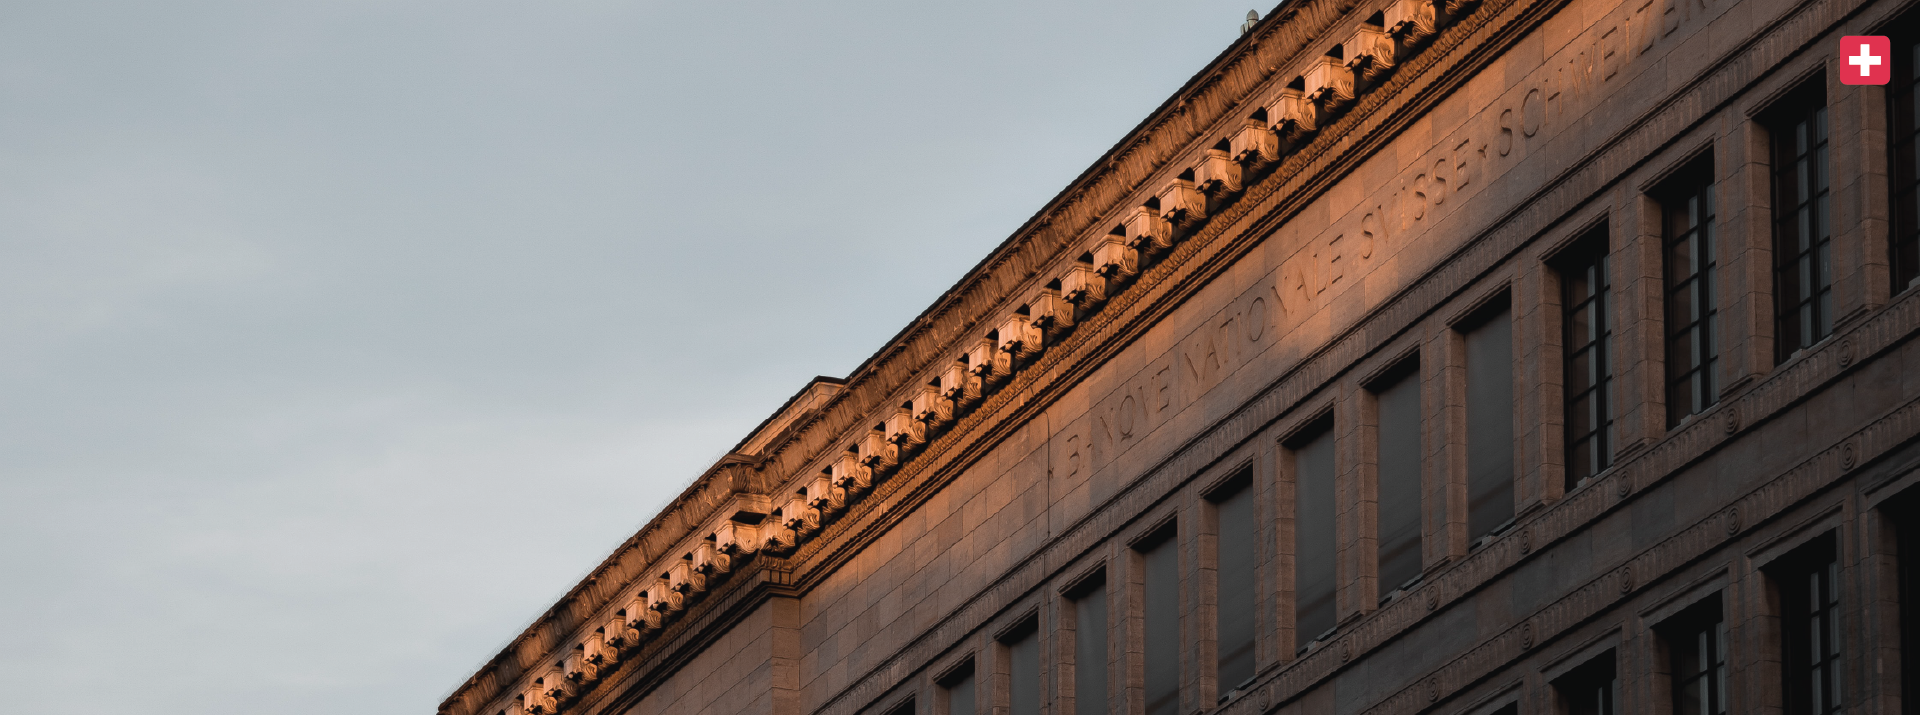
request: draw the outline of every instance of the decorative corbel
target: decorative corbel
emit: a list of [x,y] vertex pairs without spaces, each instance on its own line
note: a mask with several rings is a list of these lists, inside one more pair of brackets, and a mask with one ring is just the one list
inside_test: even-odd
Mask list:
[[628,619],[629,608],[618,612],[608,620],[607,625],[603,628],[605,643],[617,653],[620,650],[633,648],[639,644],[643,635],[641,630],[630,625]]
[[[575,685],[590,683],[598,679],[599,671],[599,663],[588,659],[585,649],[585,642],[578,646],[563,659],[564,678]],[[590,639],[587,642],[597,642]]]
[[1372,84],[1376,84],[1390,74],[1395,64],[1396,44],[1382,27],[1362,21],[1343,45],[1345,56],[1345,65],[1354,77]]
[[945,395],[943,390],[932,382],[923,386],[916,392],[912,402],[914,418],[924,424],[930,429],[944,425],[953,419],[953,403]]
[[762,551],[774,554],[784,555],[796,548],[801,537],[789,524],[784,507],[771,517],[762,527]]
[[619,645],[609,641],[606,629],[602,629],[582,643],[583,654],[587,662],[600,668],[602,674],[619,660]]
[[1385,31],[1402,46],[1412,48],[1422,43],[1436,32],[1436,13],[1433,0],[1392,0],[1383,12]]
[[693,553],[693,568],[695,572],[710,578],[716,577],[730,572],[732,568],[732,556],[719,548],[716,537],[715,541],[702,541],[696,544]]
[[1176,226],[1185,227],[1206,218],[1206,199],[1193,180],[1175,177],[1161,188],[1158,197],[1161,215]]
[[983,395],[983,384],[979,377],[972,372],[969,358],[956,358],[949,365],[940,378],[944,396],[958,406],[965,406],[977,403]]
[[1290,86],[1281,89],[1269,114],[1278,137],[1294,148],[1303,143],[1320,128],[1321,109],[1315,104],[1304,90],[1297,87]]
[[999,351],[994,338],[982,337],[968,349],[968,361],[971,372],[987,385],[998,384],[1010,376],[1011,365],[1009,356]]
[[1323,114],[1331,114],[1344,108],[1354,100],[1353,73],[1338,59],[1323,55],[1312,60],[1304,76],[1308,89],[1307,98],[1319,107]]
[[1242,166],[1234,160],[1230,151],[1216,148],[1207,151],[1205,156],[1195,168],[1195,184],[1201,192],[1210,195],[1223,192],[1229,194],[1242,192]]
[[998,349],[1012,360],[1024,360],[1040,353],[1043,346],[1041,330],[1033,327],[1031,317],[1016,312],[1007,316],[1001,323],[997,331],[999,338]]
[[1092,264],[1074,262],[1068,266],[1066,274],[1061,277],[1063,299],[1078,306],[1090,309],[1102,303],[1106,298],[1107,279]]
[[1095,246],[1093,252],[1096,271],[1110,282],[1133,275],[1138,272],[1139,264],[1138,252],[1127,245],[1123,236],[1108,233]]
[[[1128,245],[1138,251],[1150,254],[1155,254],[1172,248],[1172,224],[1151,208],[1140,206],[1129,210],[1124,216],[1124,225]],[[1237,171],[1234,177],[1235,186],[1239,186]]]
[[527,715],[552,715],[558,711],[559,704],[556,698],[548,694],[548,689],[543,678],[537,678],[522,691],[520,696],[523,712]]
[[1065,300],[1060,289],[1042,286],[1030,293],[1028,302],[1031,324],[1043,334],[1058,334],[1073,326],[1074,322],[1073,305]]
[[861,463],[857,452],[844,452],[831,466],[833,483],[840,488],[855,493],[863,493],[871,488],[871,470]]
[[1229,140],[1233,160],[1253,168],[1258,168],[1278,160],[1280,156],[1278,138],[1263,119],[1247,119],[1243,125]]
[[643,633],[659,629],[662,625],[661,612],[652,607],[653,600],[646,591],[641,591],[633,599],[626,608],[625,622],[628,627]]
[[673,592],[686,596],[691,596],[705,591],[707,586],[705,574],[695,570],[690,552],[680,560],[673,563],[668,569],[669,581],[669,587]]
[[805,497],[797,495],[789,499],[784,509],[784,523],[796,536],[795,546],[798,539],[810,536],[821,528],[821,513],[811,506]]
[[824,473],[810,482],[807,491],[809,505],[823,514],[838,513],[847,507],[846,491],[833,485],[831,478]]
[[925,424],[916,419],[912,405],[910,401],[898,408],[886,418],[885,425],[886,439],[902,449],[925,442]]
[[560,703],[570,700],[577,692],[573,682],[566,677],[562,667],[554,667],[547,670],[540,680],[546,688],[546,695],[554,701],[556,706]]
[[664,616],[683,610],[685,603],[684,593],[674,590],[672,580],[669,574],[664,574],[654,581],[654,585],[648,589],[649,599],[649,607],[654,611]]
[[859,452],[862,463],[876,472],[887,469],[897,464],[898,456],[898,446],[887,440],[883,425],[869,430],[858,442]]
[[760,547],[760,526],[740,522],[729,519],[724,521],[715,529],[715,547],[721,552],[736,558],[743,558],[756,552]]

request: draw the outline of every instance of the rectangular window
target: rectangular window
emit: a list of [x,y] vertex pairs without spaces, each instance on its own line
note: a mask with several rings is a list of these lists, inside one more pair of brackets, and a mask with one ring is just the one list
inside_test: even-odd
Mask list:
[[1075,715],[1105,715],[1108,711],[1107,692],[1108,632],[1107,597],[1104,574],[1100,574],[1080,584],[1075,592],[1069,594],[1073,604],[1075,624],[1074,659],[1074,675]]
[[1681,171],[1660,190],[1663,224],[1663,258],[1666,350],[1667,414],[1670,429],[1689,415],[1700,413],[1717,401],[1718,389],[1715,373],[1717,358],[1717,307],[1714,294],[1718,281],[1713,226],[1715,211],[1711,156],[1700,159]]
[[1570,491],[1581,481],[1611,466],[1614,422],[1610,399],[1613,361],[1608,268],[1608,235],[1603,227],[1570,247],[1553,261],[1561,281],[1566,490]]
[[1888,502],[1881,511],[1895,527],[1899,585],[1898,592],[1901,629],[1902,704],[1905,715],[1920,715],[1920,527],[1909,515],[1920,513],[1920,494],[1909,490],[1909,494]]
[[1553,682],[1553,688],[1566,715],[1613,715],[1616,711],[1618,688],[1614,653],[1610,650],[1573,669]]
[[1461,329],[1464,344],[1466,397],[1468,520],[1469,539],[1477,539],[1501,528],[1514,517],[1513,345],[1510,300],[1504,295]]
[[1727,664],[1726,659],[1727,637],[1720,596],[1716,594],[1697,605],[1691,607],[1662,623],[1655,629],[1666,646],[1669,661],[1674,715],[1723,715],[1727,712],[1726,703]]
[[1889,250],[1892,293],[1899,293],[1920,281],[1920,122],[1916,122],[1916,116],[1920,116],[1920,92],[1915,92],[1920,76],[1914,69],[1920,59],[1920,15],[1910,15],[1895,22],[1886,32],[1890,37],[1893,58],[1888,99],[1890,142],[1889,180],[1893,211]]
[[1255,499],[1250,470],[1243,470],[1207,497],[1213,502],[1217,519],[1216,555],[1217,633],[1217,679],[1222,696],[1254,676],[1255,626],[1256,574],[1260,543],[1254,508]]
[[1006,649],[1009,677],[1008,681],[1009,715],[1041,715],[1041,686],[1040,647],[1038,621],[1035,617],[1016,627],[1003,637],[1002,644]]
[[1815,82],[1780,102],[1781,107],[1771,112],[1767,124],[1772,137],[1771,167],[1773,200],[1776,325],[1776,362],[1780,362],[1826,337],[1832,331],[1830,202],[1829,187],[1828,124],[1823,83]]
[[945,702],[945,715],[976,715],[976,682],[973,662],[968,662],[940,682],[942,696]]
[[1841,704],[1841,659],[1838,581],[1838,565],[1833,534],[1823,536],[1785,556],[1766,568],[1780,595],[1781,658],[1783,694],[1786,715],[1825,715],[1839,712]]
[[1147,541],[1141,549],[1143,572],[1144,650],[1146,715],[1179,715],[1180,654],[1181,650],[1179,615],[1180,590],[1176,530],[1172,523]]
[[1396,367],[1373,389],[1377,416],[1376,468],[1377,472],[1377,566],[1382,595],[1417,578],[1422,574],[1422,485],[1423,431],[1419,362],[1415,359]]
[[1296,642],[1301,649],[1333,629],[1335,624],[1336,550],[1335,513],[1335,461],[1333,423],[1330,415],[1317,420],[1286,446],[1292,450],[1295,494],[1294,585]]
[[911,698],[896,706],[891,710],[887,711],[887,715],[915,715],[915,703]]

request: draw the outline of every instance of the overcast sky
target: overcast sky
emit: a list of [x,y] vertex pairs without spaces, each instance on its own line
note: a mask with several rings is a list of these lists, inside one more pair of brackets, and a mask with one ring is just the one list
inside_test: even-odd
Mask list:
[[0,687],[8,713],[425,713],[814,374],[845,376],[1235,38],[1247,0],[728,3],[642,0],[0,1]]

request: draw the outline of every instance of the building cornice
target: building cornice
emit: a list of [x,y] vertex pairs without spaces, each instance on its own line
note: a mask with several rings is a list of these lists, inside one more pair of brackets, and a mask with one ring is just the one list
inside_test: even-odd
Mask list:
[[[1339,74],[1321,54],[1347,37],[1333,31],[1356,10],[1351,0],[1309,0],[1285,6],[1222,54],[847,378],[843,387],[808,414],[785,420],[770,418],[761,429],[780,421],[785,435],[767,442],[765,453],[727,455],[441,704],[441,712],[474,715],[566,656],[561,652],[613,609],[670,554],[687,547],[689,539],[748,496],[761,497],[756,515],[766,516],[789,486],[840,451],[881,411],[974,341],[1060,263],[1069,262],[1121,214],[1160,196],[1174,169],[1189,167],[1219,138],[1228,138],[1253,104],[1268,109],[1293,68],[1320,81]],[[1197,287],[1193,275],[1219,271],[1190,265],[1198,248],[1231,227],[1245,236],[1244,222],[1259,204],[1262,215],[1272,216],[1271,193],[1296,182],[1269,176],[1257,201],[1253,194],[1225,204],[1228,214],[1200,225],[1202,240],[1179,245],[1084,329],[1078,329],[1060,352],[1073,354],[1074,376],[1062,383],[1063,355],[1049,355],[1017,376],[1019,388],[995,393],[972,419],[975,427],[1013,402],[1025,402],[1041,384],[1056,394],[1122,347],[1145,325],[1179,304],[1185,295],[1155,298],[1149,311],[1136,310],[1144,285]],[[1356,119],[1343,116],[1354,103],[1352,74],[1326,105],[1339,130],[1319,133],[1320,125],[1308,127],[1298,155],[1283,157],[1287,171],[1326,172],[1332,158],[1353,156]],[[784,563],[813,565],[830,543],[845,554],[844,533],[886,505],[870,502],[857,507],[819,539],[805,543]],[[942,454],[965,437],[970,453],[990,448],[1008,426],[996,430],[954,429],[925,451]],[[1370,115],[1408,88],[1396,80],[1358,98],[1358,115]],[[932,490],[924,464],[884,485],[889,495],[907,483],[921,482],[916,492]],[[660,634],[661,640],[677,640],[697,618],[692,613]],[[592,701],[629,688],[597,688]],[[726,587],[737,592],[757,575]],[[1401,0],[1393,5],[1419,8],[1421,3]],[[1377,120],[1368,120],[1368,131],[1378,135]],[[1321,176],[1322,189],[1338,176]],[[1295,130],[1275,120],[1273,130]],[[740,443],[755,442],[758,430]],[[651,645],[640,656],[661,650]]]

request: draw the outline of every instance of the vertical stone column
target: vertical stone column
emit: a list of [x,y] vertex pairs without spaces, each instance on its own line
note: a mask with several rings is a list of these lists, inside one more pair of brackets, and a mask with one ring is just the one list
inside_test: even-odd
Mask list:
[[1721,321],[1723,394],[1773,369],[1772,233],[1768,133],[1757,121],[1735,117],[1729,118],[1718,142],[1727,149],[1716,160],[1715,208],[1721,231],[1717,236],[1721,281],[1717,296],[1722,299]]
[[[1667,431],[1665,397],[1665,296],[1663,207],[1654,197],[1635,191],[1619,200],[1612,230],[1610,262],[1613,290],[1615,367],[1614,410],[1619,444],[1614,446],[1615,457],[1663,437]],[[1721,310],[1721,334],[1727,333],[1725,309]],[[1714,226],[1717,239],[1727,233]],[[1724,260],[1720,265],[1722,276],[1726,272]],[[1716,168],[1722,163],[1715,157]]]
[[797,598],[775,596],[766,605],[771,618],[769,634],[770,642],[770,715],[800,715],[802,711],[800,680],[800,664],[802,653],[800,606]]
[[1826,67],[1832,207],[1834,308],[1836,330],[1847,321],[1886,302],[1890,286],[1887,239],[1890,219],[1887,168],[1885,91],[1839,84],[1837,58]]

